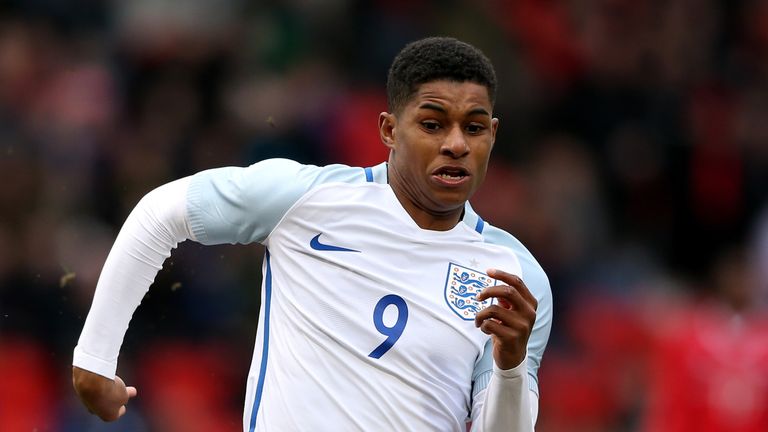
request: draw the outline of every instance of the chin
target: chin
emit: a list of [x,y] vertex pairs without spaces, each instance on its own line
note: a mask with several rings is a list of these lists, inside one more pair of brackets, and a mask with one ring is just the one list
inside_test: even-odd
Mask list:
[[435,197],[434,202],[438,204],[438,207],[442,213],[449,213],[463,208],[465,204],[469,197],[467,194],[448,194],[444,195]]

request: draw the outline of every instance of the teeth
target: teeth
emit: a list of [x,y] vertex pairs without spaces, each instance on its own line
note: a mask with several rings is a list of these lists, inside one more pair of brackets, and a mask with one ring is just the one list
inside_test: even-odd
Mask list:
[[444,173],[442,173],[438,176],[444,179],[449,179],[454,180],[459,179],[465,177],[462,175],[451,175]]

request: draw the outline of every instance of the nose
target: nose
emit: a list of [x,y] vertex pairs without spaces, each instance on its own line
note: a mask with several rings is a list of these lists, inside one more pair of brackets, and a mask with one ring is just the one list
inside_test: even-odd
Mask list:
[[450,129],[440,149],[441,154],[455,158],[459,158],[469,153],[469,146],[465,135],[461,127],[456,126]]

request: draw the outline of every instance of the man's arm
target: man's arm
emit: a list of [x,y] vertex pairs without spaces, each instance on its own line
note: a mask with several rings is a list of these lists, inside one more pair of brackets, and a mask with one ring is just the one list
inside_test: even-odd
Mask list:
[[538,410],[538,399],[529,388],[526,362],[528,341],[534,326],[538,301],[519,277],[499,270],[490,269],[488,275],[507,284],[487,288],[476,297],[479,302],[489,298],[496,298],[497,303],[479,312],[474,323],[485,333],[491,335],[493,359],[493,370],[487,389],[476,396],[478,400],[473,409],[473,431],[507,431],[522,432],[533,431]]
[[525,361],[518,366],[510,370],[502,370],[494,366],[487,388],[477,393],[473,398],[472,411],[472,432],[500,430],[507,431],[533,431],[538,415],[538,395],[529,388]]
[[142,199],[126,220],[107,259],[99,279],[91,308],[74,354],[73,383],[78,394],[88,408],[105,420],[114,420],[120,416],[126,401],[135,394],[135,389],[125,386],[115,374],[119,351],[131,317],[171,251],[181,241],[191,239],[207,245],[263,242],[293,204],[314,185],[332,181],[351,182],[365,182],[364,169],[335,165],[320,167],[305,165],[287,159],[268,159],[244,168],[230,167],[211,169],[157,188]]
[[165,260],[180,241],[193,238],[186,219],[186,192],[191,178],[185,178],[162,186],[149,193],[140,201],[125,222],[110,252],[98,281],[92,305],[74,353],[73,364],[73,384],[78,395],[88,409],[105,421],[115,420],[125,413],[125,405],[130,398],[136,395],[135,387],[127,387],[120,377],[115,376],[118,353],[131,318]]

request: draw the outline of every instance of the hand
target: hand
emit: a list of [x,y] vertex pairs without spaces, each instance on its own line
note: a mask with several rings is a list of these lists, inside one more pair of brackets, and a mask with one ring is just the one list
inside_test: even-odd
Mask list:
[[73,366],[73,385],[77,394],[90,413],[97,415],[99,418],[107,422],[116,420],[126,413],[126,405],[129,399],[137,395],[137,391],[135,387],[127,387],[122,379],[117,376],[112,380],[97,374]]
[[497,303],[482,310],[475,316],[475,325],[492,337],[494,361],[499,368],[504,370],[516,367],[526,358],[527,343],[535,322],[538,302],[519,277],[496,269],[489,269],[488,276],[509,284],[487,287],[476,296],[477,301],[481,301],[491,298],[497,298]]

